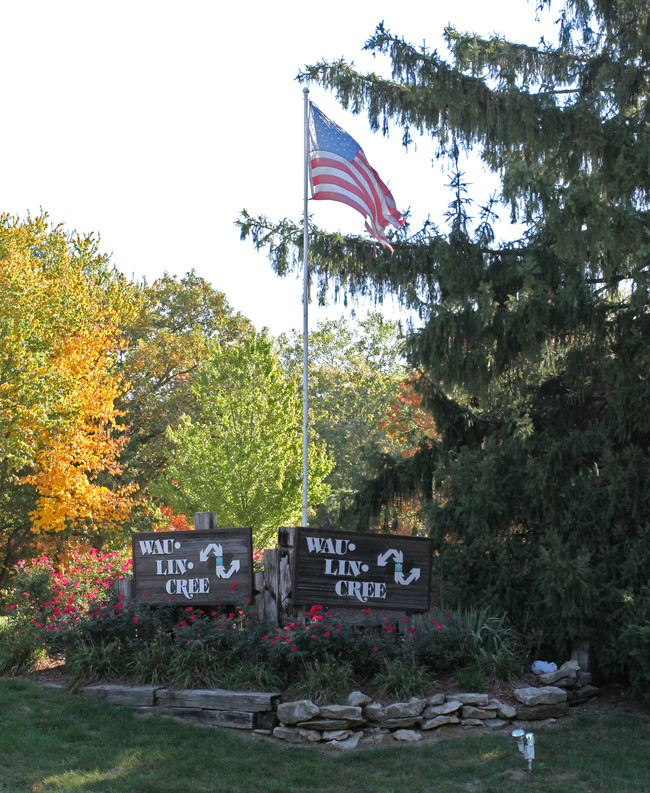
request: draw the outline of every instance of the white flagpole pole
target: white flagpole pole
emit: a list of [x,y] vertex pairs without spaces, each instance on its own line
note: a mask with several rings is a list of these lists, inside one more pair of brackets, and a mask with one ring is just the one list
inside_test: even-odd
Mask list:
[[308,244],[309,240],[308,227],[309,139],[309,88],[303,87],[304,101],[304,196],[303,229],[303,275],[304,279],[303,292],[303,479],[302,502],[302,526],[307,528],[308,522],[308,411],[309,407],[308,388],[308,297],[309,283],[308,260]]

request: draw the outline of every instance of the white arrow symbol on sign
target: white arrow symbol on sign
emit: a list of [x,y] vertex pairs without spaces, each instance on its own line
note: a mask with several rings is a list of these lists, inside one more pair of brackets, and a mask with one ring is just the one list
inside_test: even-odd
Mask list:
[[231,564],[227,573],[223,565],[216,565],[216,575],[221,578],[228,578],[232,576],[232,574],[240,570],[240,560],[234,560]]
[[404,585],[408,585],[413,581],[420,579],[420,568],[413,568],[408,578],[404,578],[404,574],[400,571],[396,570],[394,575],[396,583]]
[[200,555],[200,559],[203,563],[207,561],[211,553],[218,557],[222,556],[222,545],[215,543],[209,543],[205,548],[201,550]]
[[385,566],[391,556],[395,559],[395,562],[400,563],[403,561],[403,553],[401,550],[393,549],[389,549],[384,553],[379,555],[377,561],[378,566]]

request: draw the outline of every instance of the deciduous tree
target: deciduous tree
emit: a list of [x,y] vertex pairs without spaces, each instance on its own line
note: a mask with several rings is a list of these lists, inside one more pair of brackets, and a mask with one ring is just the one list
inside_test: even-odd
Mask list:
[[129,386],[119,404],[125,415],[123,421],[130,427],[130,439],[123,456],[128,465],[130,476],[145,494],[150,483],[158,478],[165,469],[169,453],[169,443],[166,437],[167,427],[175,428],[183,414],[192,415],[197,406],[192,388],[193,381],[202,364],[209,356],[213,339],[225,346],[237,340],[240,334],[251,330],[250,322],[230,308],[224,295],[191,271],[180,279],[166,274],[151,284],[143,283],[138,286],[138,310],[123,331],[127,346],[122,355],[121,371]]
[[[319,525],[339,522],[341,506],[376,469],[378,458],[394,446],[382,427],[393,398],[397,395],[401,378],[406,375],[407,367],[402,355],[402,337],[398,323],[386,320],[376,311],[354,323],[341,319],[322,322],[309,334],[309,370],[310,430],[316,438],[324,442],[335,465],[326,480],[332,489],[326,504],[320,505],[314,520]],[[279,340],[280,354],[285,366],[300,380],[302,371],[302,336],[296,332]]]
[[[35,532],[46,538],[65,530],[86,533],[101,539],[129,515],[132,488],[117,484],[120,471],[119,454],[125,440],[118,426],[115,400],[124,387],[113,368],[121,346],[118,325],[130,303],[128,286],[98,251],[95,238],[81,238],[58,227],[50,229],[46,216],[20,221],[7,215],[0,217],[0,359],[0,535],[3,539],[0,560],[0,586],[8,569],[33,542]],[[101,481],[105,473],[113,474],[113,482]]]
[[[154,490],[168,504],[190,517],[197,511],[216,511],[219,526],[252,526],[257,547],[270,547],[275,543],[277,528],[296,524],[300,521],[302,500],[302,407],[295,381],[282,369],[268,334],[251,331],[241,335],[236,344],[221,344],[217,339],[210,343],[210,355],[195,377],[191,387],[197,406],[195,414],[184,416],[176,429],[169,428],[167,435],[174,446],[162,479]],[[328,491],[322,481],[333,466],[324,452],[312,444],[310,448],[310,491],[316,504]]]

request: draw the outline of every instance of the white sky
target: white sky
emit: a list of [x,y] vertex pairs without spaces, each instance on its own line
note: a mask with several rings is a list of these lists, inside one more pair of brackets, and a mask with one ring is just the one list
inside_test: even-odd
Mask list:
[[[250,242],[241,242],[234,222],[243,208],[271,219],[301,218],[303,195],[303,89],[294,78],[304,64],[343,57],[365,70],[385,70],[385,62],[361,51],[379,21],[411,43],[442,49],[441,33],[447,23],[486,35],[494,32],[535,45],[545,30],[535,24],[535,4],[524,0],[457,0],[453,3],[439,0],[329,0],[325,3],[203,0],[0,0],[2,99],[0,189],[0,211],[20,216],[46,210],[52,221],[83,233],[97,231],[114,264],[128,275],[152,281],[166,271],[180,276],[192,268],[226,295],[231,306],[274,333],[302,327],[301,277],[276,278],[263,254],[255,253]],[[330,93],[312,86],[310,99],[360,143],[371,163],[391,189],[400,210],[412,209],[414,231],[428,215],[440,225],[448,202],[446,166],[432,162],[433,141],[420,141],[416,152],[404,153],[397,133],[387,139],[370,131],[366,117],[344,112]],[[315,221],[324,229],[363,233],[363,218],[350,208],[331,202],[318,202],[311,206]],[[324,311],[310,306],[310,323],[345,312],[341,305]]]

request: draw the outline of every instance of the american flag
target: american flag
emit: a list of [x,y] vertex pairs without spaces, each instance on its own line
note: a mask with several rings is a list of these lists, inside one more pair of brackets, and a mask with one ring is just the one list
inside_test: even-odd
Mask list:
[[347,204],[361,213],[366,219],[366,228],[373,237],[392,252],[393,248],[388,243],[383,230],[389,225],[399,228],[404,224],[405,218],[397,209],[392,194],[368,162],[362,149],[353,138],[321,112],[314,104],[310,102],[309,125],[309,156],[311,192],[314,200],[333,200]]

